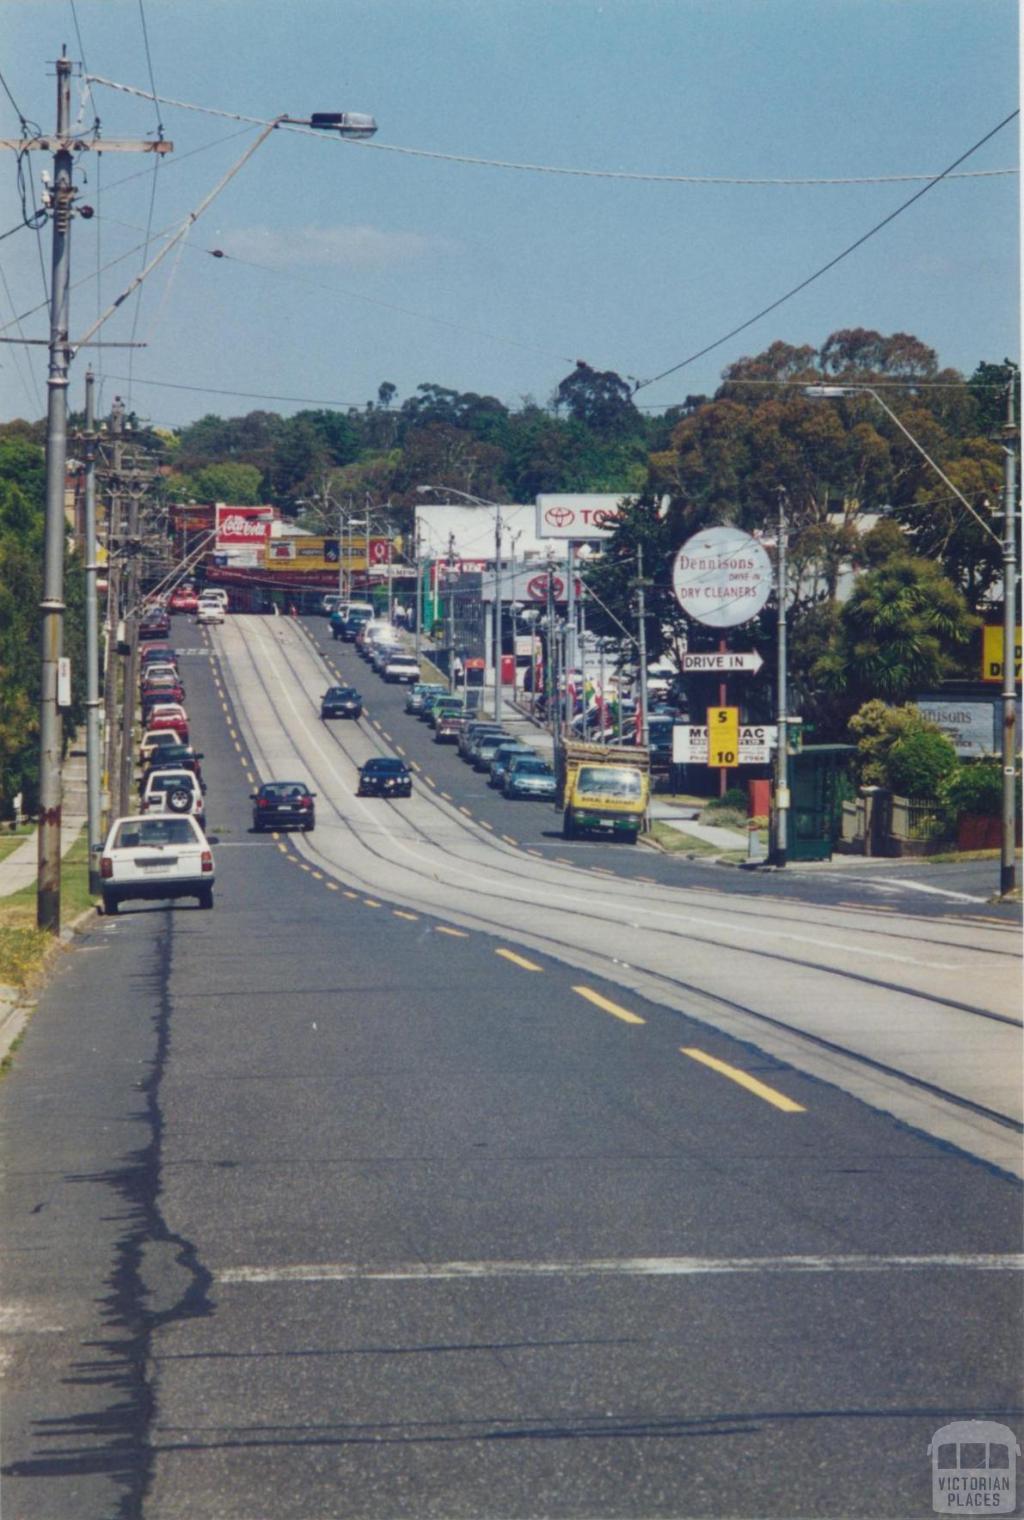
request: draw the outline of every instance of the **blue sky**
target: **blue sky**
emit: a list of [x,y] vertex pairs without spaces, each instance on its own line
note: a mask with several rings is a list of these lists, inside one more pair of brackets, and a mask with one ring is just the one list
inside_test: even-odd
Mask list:
[[[94,350],[104,410],[118,392],[154,423],[177,426],[208,412],[295,411],[300,403],[243,396],[238,391],[362,405],[388,380],[404,399],[421,381],[497,395],[512,406],[528,395],[543,403],[577,359],[645,380],[716,340],[822,265],[920,188],[917,183],[791,187],[667,184],[513,171],[399,154],[393,147],[536,164],[666,175],[835,178],[939,172],[1018,105],[1016,0],[374,0],[142,0],[5,0],[3,76],[20,111],[46,129],[54,125],[52,62],[63,44],[95,74],[148,89],[143,14],[158,94],[258,118],[339,108],[373,112],[380,128],[372,148],[276,131],[147,283],[104,329],[106,341],[138,338],[145,350]],[[723,366],[776,340],[817,344],[843,326],[911,332],[937,349],[942,363],[961,369],[1019,354],[1018,183],[1011,175],[944,182],[812,287],[722,347],[636,397],[658,408],[716,387]],[[96,270],[142,242],[152,200],[154,230],[178,224],[240,155],[255,128],[163,104],[158,114],[176,149],[154,174],[150,157],[81,158],[82,197],[99,215],[74,227],[72,333],[81,332],[139,268],[141,251],[96,277]],[[37,235],[20,230],[0,243],[0,328],[43,299]],[[0,416],[42,415],[46,350],[0,348]],[[145,137],[156,128],[153,104],[97,86],[86,109],[108,137]],[[1020,137],[1014,121],[962,166],[976,171],[1015,167]],[[0,176],[2,232],[19,221],[13,153]],[[0,136],[19,136],[18,116],[0,95]],[[81,405],[84,351],[74,364],[71,405]],[[46,337],[44,312],[24,319],[26,336]]]

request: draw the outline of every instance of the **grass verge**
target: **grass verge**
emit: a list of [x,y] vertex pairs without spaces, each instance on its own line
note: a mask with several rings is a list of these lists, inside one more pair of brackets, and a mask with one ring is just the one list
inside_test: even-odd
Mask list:
[[[0,900],[0,983],[22,989],[30,985],[42,966],[45,957],[54,940],[52,935],[36,927],[36,886],[34,882],[29,886]],[[88,844],[83,830],[62,860],[61,875],[61,916],[67,924],[95,903],[95,898],[88,887]]]
[[667,853],[682,853],[689,857],[710,857],[731,862],[739,862],[747,859],[746,850],[729,851],[693,836],[686,834],[666,823],[653,818],[648,836]]
[[4,831],[0,838],[0,861],[4,860],[28,838],[35,832],[34,827],[28,826],[20,826],[15,830],[10,832]]

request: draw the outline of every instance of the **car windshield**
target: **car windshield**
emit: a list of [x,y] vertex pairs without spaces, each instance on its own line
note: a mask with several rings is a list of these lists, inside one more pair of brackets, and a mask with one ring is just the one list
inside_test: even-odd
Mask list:
[[524,774],[542,776],[554,776],[553,768],[544,761],[527,758],[521,759],[516,758],[510,768],[516,776]]
[[197,841],[197,836],[188,818],[161,817],[152,819],[135,819],[127,820],[119,826],[114,842],[114,848],[130,848],[193,844]]
[[337,700],[343,700],[358,699],[358,694],[354,688],[336,687],[331,687],[327,693],[327,698]]
[[623,798],[639,798],[641,794],[641,776],[637,769],[596,766],[583,766],[580,771],[577,786],[578,791],[583,795]]
[[155,773],[151,778],[149,784],[149,791],[170,791],[185,786],[191,789],[193,784],[191,774],[180,772],[172,773]]
[[363,769],[375,773],[392,773],[396,774],[404,772],[405,768],[404,763],[396,759],[381,758],[367,761]]
[[273,801],[290,800],[307,795],[307,787],[301,783],[275,783],[264,785],[260,791],[260,796]]

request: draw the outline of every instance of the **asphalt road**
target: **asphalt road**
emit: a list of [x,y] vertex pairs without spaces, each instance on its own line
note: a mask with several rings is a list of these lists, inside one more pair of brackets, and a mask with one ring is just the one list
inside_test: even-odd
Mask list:
[[[653,882],[620,882],[545,855],[523,822],[500,839],[496,797],[444,800],[443,750],[410,804],[352,799],[353,754],[426,742],[418,725],[393,723],[376,680],[357,665],[372,717],[353,731],[319,725],[306,710],[323,686],[307,641],[295,626],[231,618],[188,663],[189,708],[204,760],[217,865],[216,911],[142,904],[93,925],[59,969],[0,1093],[6,1173],[2,1210],[6,1387],[0,1513],[20,1517],[229,1517],[233,1520],[420,1517],[928,1515],[931,1501],[927,1441],[950,1418],[999,1418],[1021,1432],[1019,1184],[975,1155],[1013,1136],[1011,1082],[1000,1079],[1018,1035],[1006,1010],[1010,943],[1002,927],[802,905],[713,901],[704,890],[658,883],[658,857],[642,855]],[[249,834],[248,779],[299,766],[320,792],[315,834],[277,839]],[[833,1023],[866,1022],[874,1051],[898,1023],[887,1072],[858,1061],[851,1028],[833,1050],[806,1038],[821,1002]],[[733,976],[752,978],[743,1012],[722,994]],[[956,1126],[962,1150],[921,1130]],[[918,1103],[919,1127],[892,1114]],[[774,1006],[785,1029],[757,1019]]]

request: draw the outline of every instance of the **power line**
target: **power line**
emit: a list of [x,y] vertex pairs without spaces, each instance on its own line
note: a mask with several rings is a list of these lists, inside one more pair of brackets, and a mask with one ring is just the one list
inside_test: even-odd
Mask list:
[[[808,178],[670,175],[644,172],[591,169],[500,160],[445,153],[400,145],[371,142],[363,140],[352,140],[353,145],[383,152],[473,166],[563,176],[660,183],[703,185],[796,187],[803,186],[832,186],[897,183],[934,179],[930,174],[914,173],[880,176]],[[156,95],[136,87],[113,81],[102,76],[88,75],[89,82],[145,99],[152,98],[176,108],[266,126],[270,120]],[[948,169],[942,177],[983,178],[1018,174],[1017,168],[966,172],[962,175],[951,175]],[[323,132],[286,123],[285,129],[323,139]]]
[[[364,403],[321,398],[283,395],[268,393],[256,393],[240,390],[158,381],[136,376],[135,384],[144,386],[205,394],[211,394],[240,397],[246,399],[270,400],[337,408],[362,410]],[[108,374],[107,379],[125,384],[127,377]]]
[[138,5],[147,65],[155,112],[158,137],[163,138],[163,127],[158,106],[158,98],[157,94],[143,0],[138,0]]
[[635,383],[634,393],[673,374],[711,352],[750,327],[820,278],[888,225],[938,184],[951,176],[952,171],[980,148],[1020,114],[1016,109],[892,212],[812,274],[750,318],[733,328],[728,333],[655,376]]

